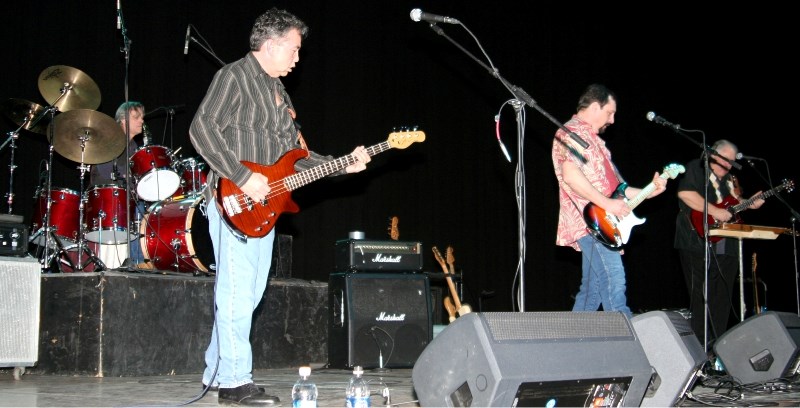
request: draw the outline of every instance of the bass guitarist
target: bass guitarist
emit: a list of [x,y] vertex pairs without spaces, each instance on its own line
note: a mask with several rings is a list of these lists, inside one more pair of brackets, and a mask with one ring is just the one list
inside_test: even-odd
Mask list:
[[[233,181],[250,200],[260,201],[265,199],[272,188],[267,177],[246,167],[241,160],[270,166],[290,150],[305,147],[294,120],[293,105],[280,79],[290,73],[298,62],[302,41],[309,30],[305,23],[287,11],[272,8],[257,18],[249,36],[250,52],[240,59],[221,68],[215,75],[190,127],[190,137],[195,148],[210,166],[209,187],[216,186],[220,177]],[[216,266],[215,301],[215,319],[205,357],[206,367],[202,377],[204,388],[219,387],[218,398],[219,405],[276,406],[280,404],[276,389],[271,392],[254,385],[252,371],[252,351],[250,341],[252,314],[261,301],[267,287],[275,230],[262,237],[240,238],[224,222],[213,198],[214,189],[209,189],[205,195],[210,237],[214,246]],[[371,158],[364,147],[359,145],[353,152],[354,161],[336,175],[363,171]],[[307,158],[300,159],[294,165],[297,170],[304,170],[332,159],[309,151]]]
[[[677,216],[674,246],[678,251],[690,299],[691,323],[693,330],[701,342],[705,339],[710,343],[729,328],[729,316],[734,309],[732,299],[739,267],[738,241],[734,239],[709,240],[708,295],[708,332],[706,332],[703,290],[705,279],[705,263],[703,215],[705,200],[703,192],[707,184],[708,210],[709,222],[731,222],[735,215],[726,209],[724,203],[741,201],[741,192],[737,182],[730,170],[738,152],[737,146],[731,142],[723,139],[714,143],[711,148],[716,154],[709,155],[709,177],[705,179],[704,159],[700,158],[689,161],[686,165],[686,171],[678,186],[679,212]],[[763,199],[755,198],[762,192],[757,192],[749,209],[757,209],[764,203]],[[697,225],[693,221],[699,213],[701,222]]]

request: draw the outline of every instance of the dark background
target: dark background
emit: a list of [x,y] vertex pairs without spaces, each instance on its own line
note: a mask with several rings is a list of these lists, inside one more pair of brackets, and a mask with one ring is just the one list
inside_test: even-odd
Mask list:
[[[796,69],[790,62],[797,36],[793,12],[776,6],[718,7],[707,10],[682,2],[624,8],[604,3],[494,1],[486,4],[460,1],[186,1],[122,0],[124,23],[131,44],[127,71],[121,31],[117,30],[115,1],[67,1],[53,2],[2,2],[0,98],[19,98],[47,106],[37,84],[40,73],[54,64],[75,67],[92,78],[102,92],[101,112],[111,116],[125,98],[144,102],[148,112],[160,106],[185,105],[171,117],[160,111],[147,117],[156,144],[178,150],[183,158],[197,156],[188,138],[188,126],[220,63],[194,42],[182,53],[187,25],[194,26],[192,36],[203,42],[226,64],[248,53],[249,32],[256,17],[271,6],[287,8],[311,26],[296,68],[284,81],[297,108],[304,135],[313,150],[340,157],[361,143],[368,146],[385,140],[396,126],[418,126],[427,136],[425,142],[375,156],[365,173],[321,180],[292,193],[302,212],[281,217],[277,231],[294,236],[293,276],[325,281],[334,268],[334,244],[354,230],[365,231],[368,239],[388,239],[389,217],[399,217],[400,240],[423,242],[426,271],[440,271],[429,248],[452,246],[465,283],[464,300],[476,307],[480,293],[495,293],[481,301],[484,311],[519,310],[517,266],[519,257],[517,185],[525,186],[526,227],[524,277],[525,311],[569,310],[580,279],[579,253],[554,245],[559,202],[549,149],[557,124],[573,115],[579,94],[590,82],[603,82],[618,94],[617,122],[604,134],[618,166],[630,185],[643,186],[668,163],[684,163],[700,154],[701,133],[691,132],[692,140],[644,119],[651,110],[686,129],[702,130],[708,144],[722,137],[736,142],[744,154],[766,158],[737,172],[748,194],[795,177],[797,140],[791,115],[797,98]],[[636,213],[648,221],[634,229],[624,257],[627,269],[629,305],[635,312],[689,306],[672,238],[677,205],[674,180],[666,193],[637,207]],[[758,253],[758,274],[767,286],[767,308],[796,311],[796,256],[790,235],[771,241],[745,240],[744,266],[749,278],[752,252]],[[30,223],[48,148],[46,136],[22,131],[17,144],[13,211]],[[515,111],[505,103],[513,96],[492,74],[426,24],[408,18],[412,8],[459,19],[466,26],[439,24],[448,36],[485,63],[487,53],[502,78],[528,92],[540,109],[524,108],[524,139],[517,138]],[[747,224],[791,227],[791,212],[778,198],[770,198],[761,210],[742,213]],[[77,190],[81,184],[78,164],[55,153],[52,185]],[[0,150],[0,190],[8,193],[10,148]],[[503,140],[513,155],[513,163],[506,162],[495,138],[495,118],[499,114]],[[797,192],[783,195],[791,208],[798,208]],[[518,160],[524,160],[524,174],[515,182]],[[9,120],[1,121],[4,134],[16,128]]]

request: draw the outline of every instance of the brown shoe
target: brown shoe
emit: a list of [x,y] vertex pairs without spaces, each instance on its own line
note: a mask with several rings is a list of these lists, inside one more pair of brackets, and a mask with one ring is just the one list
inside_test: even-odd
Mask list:
[[218,393],[218,404],[228,406],[277,406],[280,402],[279,397],[269,395],[262,389],[258,387],[253,383],[249,383],[235,388],[219,388]]

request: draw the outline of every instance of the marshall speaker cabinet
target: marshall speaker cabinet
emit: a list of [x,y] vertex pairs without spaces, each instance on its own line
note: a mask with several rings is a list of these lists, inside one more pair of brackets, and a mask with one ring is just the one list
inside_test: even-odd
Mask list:
[[413,367],[422,350],[429,344],[432,338],[431,301],[428,275],[407,273],[332,273],[329,282],[329,367],[346,368],[361,366],[365,368],[392,367]]

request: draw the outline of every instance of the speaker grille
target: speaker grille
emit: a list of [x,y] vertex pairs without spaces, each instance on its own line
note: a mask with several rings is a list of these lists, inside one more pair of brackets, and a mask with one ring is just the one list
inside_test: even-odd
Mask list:
[[329,331],[329,362],[332,367],[353,367],[357,365],[365,367],[411,367],[432,337],[430,290],[428,278],[425,274],[398,274],[339,273],[331,275],[329,285],[331,305],[331,325]]
[[492,335],[494,341],[545,340],[555,340],[567,338],[597,338],[601,339],[628,338],[632,336],[632,331],[628,321],[622,313],[570,312],[532,312],[524,314],[513,312],[483,313],[483,315]]
[[41,276],[39,263],[34,258],[12,258],[0,257],[0,290],[2,294],[0,306],[0,366],[11,366],[18,367],[33,366],[38,358],[40,295]]

